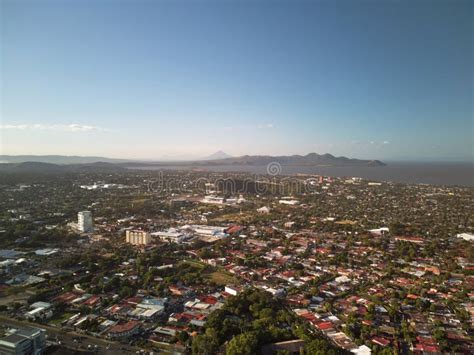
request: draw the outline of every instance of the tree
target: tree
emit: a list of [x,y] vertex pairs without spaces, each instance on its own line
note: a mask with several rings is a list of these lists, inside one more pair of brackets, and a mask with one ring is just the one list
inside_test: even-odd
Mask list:
[[441,347],[443,349],[444,349],[448,346],[447,345],[446,333],[444,329],[440,327],[436,327],[438,328],[435,328],[432,334],[433,334],[433,336],[437,341]]
[[411,343],[413,341],[414,337],[412,334],[412,332],[408,323],[404,320],[403,320],[401,324],[401,331],[404,339],[407,343]]
[[203,248],[198,252],[198,256],[202,259],[208,259],[214,257],[214,253],[208,248]]
[[125,298],[130,297],[134,295],[134,291],[129,287],[128,286],[124,286],[120,289],[119,293],[120,297]]
[[226,349],[226,355],[251,355],[257,353],[258,349],[258,341],[257,336],[252,331],[248,333],[244,333],[234,337],[229,343]]
[[308,355],[336,355],[338,352],[326,341],[321,339],[317,339],[309,342],[305,345],[304,349],[304,353]]
[[189,335],[186,331],[182,331],[178,333],[176,337],[180,343],[185,344],[189,339]]
[[[211,352],[208,342],[214,341],[214,350],[227,343],[226,354],[253,354],[258,353],[260,345],[298,338],[310,341],[316,337],[305,325],[306,323],[284,308],[282,304],[268,292],[256,289],[248,289],[234,297],[229,297],[222,308],[211,313],[207,319],[205,336],[198,336],[193,340],[192,349],[194,354],[207,354]],[[208,332],[213,334],[210,340]],[[320,340],[324,343],[328,341]]]
[[193,340],[192,345],[192,354],[197,355],[212,355],[216,353],[219,348],[218,340],[216,331],[212,328],[208,328],[204,334],[196,336]]

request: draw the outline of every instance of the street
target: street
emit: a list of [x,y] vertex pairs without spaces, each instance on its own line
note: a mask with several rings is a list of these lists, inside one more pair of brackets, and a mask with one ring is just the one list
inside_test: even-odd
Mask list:
[[103,354],[125,354],[148,353],[139,348],[120,343],[94,337],[87,335],[74,332],[66,332],[61,329],[45,325],[39,324],[13,319],[0,315],[0,320],[2,324],[12,327],[31,326],[45,329],[47,332],[47,340],[48,344],[53,344],[72,350],[80,352],[85,352]]

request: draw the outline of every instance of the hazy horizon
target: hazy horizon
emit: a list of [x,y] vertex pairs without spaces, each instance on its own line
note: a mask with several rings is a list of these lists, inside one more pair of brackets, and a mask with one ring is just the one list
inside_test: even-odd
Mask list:
[[132,1],[1,1],[1,90],[0,155],[74,155],[146,160],[199,158],[221,150],[233,155],[286,155],[315,153],[387,161],[473,161],[473,5],[471,1],[403,1],[395,2],[365,1]]
[[[96,154],[89,155],[73,154],[68,155],[62,154],[0,154],[0,156],[10,156],[14,157],[23,156],[33,156],[35,157],[50,156],[79,157],[84,158],[92,157],[101,158],[123,160],[149,162],[172,162],[200,160],[204,160],[208,158],[216,152],[205,155],[174,155],[157,156],[153,158],[142,158],[138,157],[130,158],[126,158],[118,156],[112,156]],[[421,160],[419,159],[389,159],[373,159],[376,160],[380,160],[387,163],[416,164],[474,164],[474,161],[469,159],[463,160],[442,160],[434,158]],[[286,156],[299,155],[304,156],[308,154],[315,153],[320,155],[331,154],[330,152],[307,152],[309,153],[297,154],[251,154],[237,155],[229,154],[229,157],[239,157],[247,155],[254,156]],[[356,156],[335,155],[333,154],[336,158],[340,157],[344,157],[352,159],[363,159]],[[223,152],[227,154],[229,152]]]

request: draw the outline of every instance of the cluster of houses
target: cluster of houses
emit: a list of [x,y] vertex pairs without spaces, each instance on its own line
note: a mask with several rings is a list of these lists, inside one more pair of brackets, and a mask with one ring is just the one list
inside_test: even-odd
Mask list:
[[[405,319],[413,336],[409,341],[409,347],[415,352],[441,352],[440,339],[434,337],[439,326],[444,330],[445,341],[457,344],[460,349],[466,350],[474,346],[470,336],[461,326],[462,320],[473,326],[474,292],[467,293],[465,301],[457,301],[459,309],[468,316],[463,320],[447,305],[446,300],[455,300],[463,290],[473,290],[474,277],[459,273],[453,274],[439,286],[438,280],[444,273],[442,263],[438,257],[419,257],[409,261],[399,258],[391,261],[393,270],[388,268],[386,254],[395,253],[398,243],[413,243],[421,248],[426,241],[420,237],[390,237],[385,250],[372,246],[373,242],[382,239],[389,229],[383,228],[384,233],[370,231],[354,245],[350,245],[345,235],[336,233],[287,233],[287,242],[283,247],[281,237],[267,238],[245,237],[244,242],[235,243],[236,249],[229,249],[227,258],[212,258],[204,261],[213,265],[219,265],[254,287],[262,288],[285,300],[295,313],[307,320],[320,332],[338,346],[355,353],[365,354],[368,350],[366,345],[361,347],[348,330],[354,324],[349,322],[350,318],[357,319],[367,332],[362,339],[381,348],[398,346],[397,330],[401,325],[401,320]],[[258,265],[252,266],[245,262],[251,254],[265,261],[264,266]],[[337,261],[340,254],[347,254],[346,260]],[[460,266],[467,260],[458,260]]]
[[[187,198],[170,196],[170,211],[161,206],[156,218],[128,213],[117,219],[94,211],[94,233],[82,234],[72,248],[56,247],[53,243],[41,249],[17,250],[0,250],[0,292],[3,296],[13,286],[39,287],[66,275],[69,282],[79,282],[73,289],[61,290],[25,305],[16,312],[18,317],[117,340],[128,340],[145,335],[151,342],[176,342],[177,336],[184,332],[192,336],[200,333],[209,315],[220,308],[228,297],[237,296],[246,286],[265,290],[309,324],[312,330],[331,341],[334,345],[356,354],[369,354],[373,350],[405,347],[418,354],[443,352],[451,348],[460,353],[469,352],[474,346],[471,329],[474,325],[474,264],[468,248],[474,239],[468,218],[457,219],[468,203],[463,190],[422,186],[401,186],[384,183],[368,183],[358,179],[320,179],[313,194],[270,196],[247,195],[236,198],[223,198],[215,191],[208,191],[206,196]],[[54,266],[53,259],[89,251],[102,258],[120,258],[120,270],[99,270],[101,283],[107,285],[111,278],[118,278],[121,284],[128,285],[142,279],[145,272],[152,275],[147,289],[121,287],[94,289],[99,281],[90,282],[93,265]],[[190,279],[176,281],[157,276],[154,271],[168,275],[177,274],[180,263],[190,261],[225,276],[233,282],[203,283]],[[136,260],[128,255],[146,256],[157,251],[162,260],[139,274]],[[107,206],[106,187],[98,185],[89,190],[90,184],[83,183],[82,192],[102,193],[100,203]],[[393,230],[391,213],[406,221],[407,229]],[[451,228],[441,237],[432,238],[433,233],[447,225]],[[117,194],[133,196],[134,189],[117,189]],[[54,204],[48,205],[52,217],[57,218]],[[29,211],[14,212],[17,220]],[[125,252],[113,255],[108,248]]]

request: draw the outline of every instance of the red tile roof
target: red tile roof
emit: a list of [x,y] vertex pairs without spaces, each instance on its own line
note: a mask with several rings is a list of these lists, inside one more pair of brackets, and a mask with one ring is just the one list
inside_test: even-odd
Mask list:
[[78,297],[75,293],[71,292],[67,292],[58,296],[53,299],[54,302],[67,303],[77,298]]
[[141,324],[140,322],[136,321],[130,321],[128,322],[123,324],[119,324],[111,327],[108,331],[108,333],[125,333],[130,331],[140,326]]
[[390,340],[387,339],[382,337],[376,336],[372,338],[372,342],[378,345],[385,346],[389,345],[390,344]]
[[243,230],[243,227],[241,226],[236,225],[229,227],[226,231],[226,233],[230,234],[234,234],[239,232]]
[[321,330],[326,330],[334,328],[333,323],[329,322],[322,322],[318,324],[317,323],[317,327]]
[[90,298],[83,302],[83,305],[89,306],[93,306],[100,302],[101,299],[100,296],[97,296],[95,295],[91,297]]
[[211,296],[204,296],[199,298],[201,302],[212,305],[217,303],[218,301],[215,297]]

